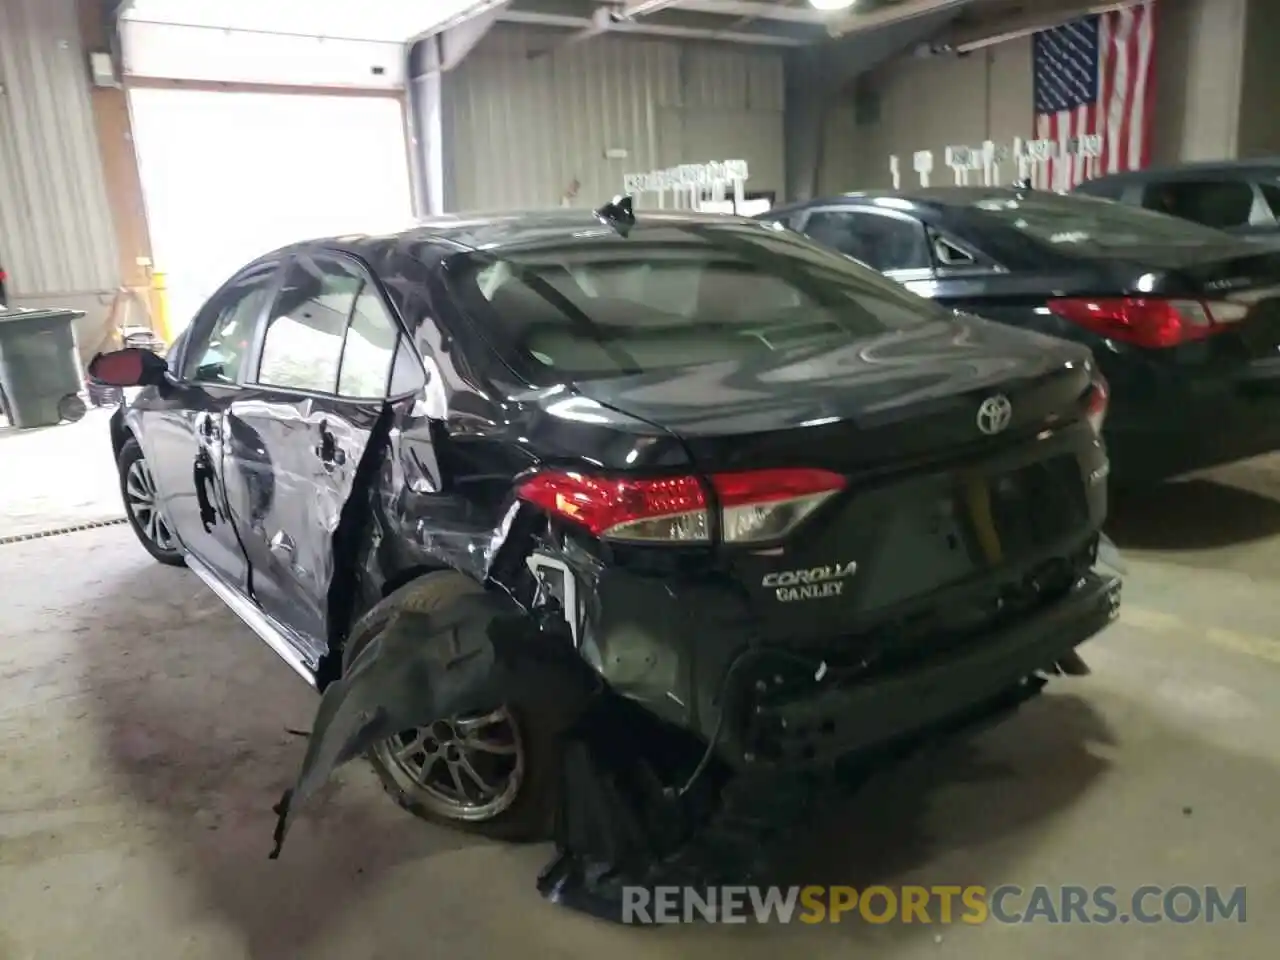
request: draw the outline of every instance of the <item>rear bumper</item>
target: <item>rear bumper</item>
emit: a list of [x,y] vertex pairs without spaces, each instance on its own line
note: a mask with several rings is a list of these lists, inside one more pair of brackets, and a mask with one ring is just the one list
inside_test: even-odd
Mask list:
[[805,767],[826,764],[849,755],[879,749],[930,729],[945,728],[952,719],[957,727],[985,705],[1001,700],[1039,670],[1046,670],[1117,618],[1120,605],[1120,581],[1091,573],[1077,582],[1068,594],[1030,618],[991,637],[913,670],[876,679],[815,685],[810,695],[768,704],[756,692],[768,684],[755,681],[736,711],[719,755],[733,766]]
[[1280,450],[1280,361],[1256,363],[1237,378],[1117,399],[1104,431],[1113,477],[1124,484],[1159,480]]

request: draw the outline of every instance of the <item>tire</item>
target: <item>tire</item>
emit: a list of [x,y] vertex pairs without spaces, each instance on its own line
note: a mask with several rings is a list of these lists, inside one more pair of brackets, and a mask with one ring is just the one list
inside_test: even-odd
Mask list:
[[137,538],[152,557],[161,563],[172,566],[185,566],[185,560],[165,521],[155,514],[161,533],[159,538],[150,531],[156,529],[150,522],[150,518],[141,510],[138,470],[144,475],[152,497],[155,492],[150,473],[141,449],[135,438],[129,437],[123,445],[117,461],[121,494],[126,517]]
[[[516,754],[511,762],[517,786],[499,802],[470,816],[452,815],[440,798],[414,779],[412,773],[394,759],[393,753],[410,741],[410,734],[402,734],[375,747],[366,755],[387,792],[403,808],[423,820],[469,833],[510,842],[536,842],[548,839],[552,831],[562,755],[558,734],[564,725],[557,716],[554,704],[512,703],[499,708],[506,716]],[[392,592],[357,620],[344,647],[344,669],[348,668],[362,650],[401,612],[430,613],[465,595],[483,592],[483,587],[474,580],[453,570],[428,574]],[[506,763],[473,751],[468,758]],[[448,642],[444,636],[423,642]]]

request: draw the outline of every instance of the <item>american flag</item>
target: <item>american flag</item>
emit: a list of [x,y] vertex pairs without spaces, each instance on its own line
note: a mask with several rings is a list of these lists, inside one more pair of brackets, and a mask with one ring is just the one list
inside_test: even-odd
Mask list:
[[[1149,160],[1153,92],[1154,0],[1091,16],[1033,35],[1035,138],[1058,143],[1057,156],[1035,168],[1034,184],[1041,189],[1068,190],[1097,175],[1142,168]],[[1101,136],[1101,156],[1068,155],[1068,146],[1088,136]]]

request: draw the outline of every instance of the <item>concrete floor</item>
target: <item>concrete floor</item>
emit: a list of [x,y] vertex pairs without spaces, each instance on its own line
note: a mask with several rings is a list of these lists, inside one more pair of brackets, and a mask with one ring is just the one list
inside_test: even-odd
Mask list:
[[[1086,650],[1095,675],[1061,682],[1009,722],[941,756],[922,757],[876,781],[801,852],[805,881],[850,884],[1110,884],[1128,893],[1143,884],[1248,886],[1248,924],[1082,927],[867,925],[628,929],[605,926],[540,902],[532,884],[549,851],[476,842],[421,825],[387,802],[362,765],[347,767],[300,821],[280,861],[270,862],[271,805],[296,770],[305,742],[287,731],[309,726],[315,697],[189,573],[153,564],[123,525],[0,547],[0,915],[0,959],[314,960],[425,956],[487,959],[517,952],[561,958],[765,958],[793,949],[810,958],[845,957],[873,948],[877,957],[1007,957],[1246,958],[1272,956],[1280,928],[1280,814],[1280,630],[1273,604],[1280,578],[1280,462],[1258,462],[1166,488],[1118,510],[1112,529],[1130,564],[1123,620]],[[32,461],[12,455],[34,436],[0,438],[0,488],[12,499]],[[95,464],[80,474],[104,505],[115,495]]]

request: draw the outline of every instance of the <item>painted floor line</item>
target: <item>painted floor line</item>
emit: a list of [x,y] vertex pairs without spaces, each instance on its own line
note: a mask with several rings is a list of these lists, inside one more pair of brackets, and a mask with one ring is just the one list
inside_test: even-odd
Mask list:
[[1280,640],[1219,627],[1195,624],[1179,617],[1142,607],[1128,606],[1122,608],[1120,623],[1155,633],[1182,631],[1198,636],[1215,646],[1232,650],[1265,660],[1280,663]]

